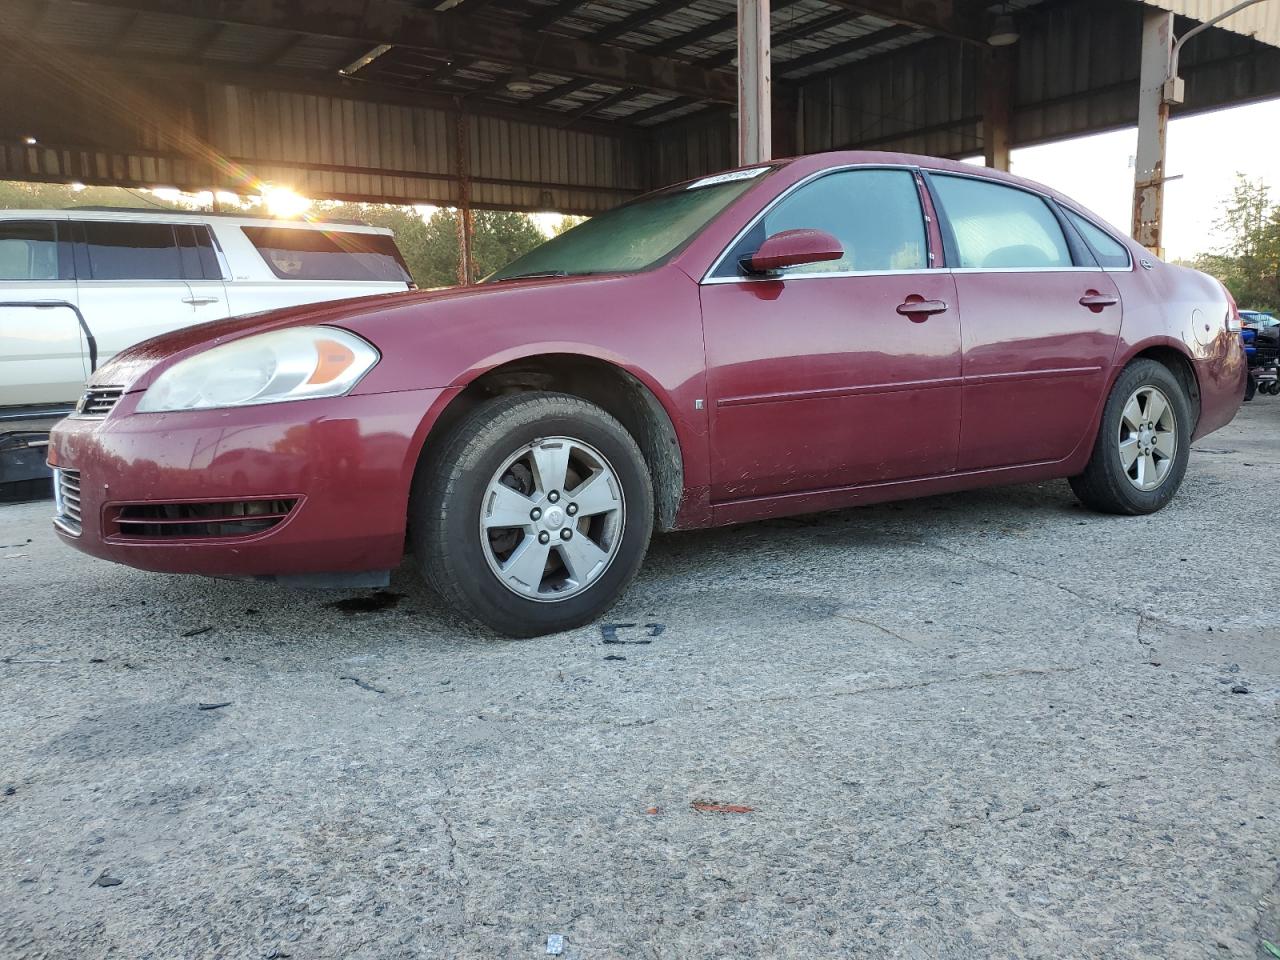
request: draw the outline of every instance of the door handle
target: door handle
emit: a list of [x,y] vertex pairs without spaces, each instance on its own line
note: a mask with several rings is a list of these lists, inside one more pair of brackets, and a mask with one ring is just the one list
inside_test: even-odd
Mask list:
[[1091,290],[1086,293],[1086,295],[1080,298],[1079,303],[1095,312],[1100,312],[1102,308],[1113,306],[1119,303],[1119,299],[1116,295],[1103,294]]
[[216,297],[193,297],[183,298],[182,302],[193,306],[200,305],[205,305],[220,302],[220,298]]
[[926,300],[914,295],[897,307],[897,313],[908,318],[913,322],[920,323],[925,321],[930,316],[948,311],[948,304],[941,300]]

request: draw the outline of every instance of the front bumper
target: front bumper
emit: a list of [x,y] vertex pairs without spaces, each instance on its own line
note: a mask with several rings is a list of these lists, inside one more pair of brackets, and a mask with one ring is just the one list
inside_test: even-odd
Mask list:
[[[50,433],[49,464],[78,474],[78,523],[63,516],[54,528],[65,543],[93,556],[148,570],[235,577],[283,576],[388,570],[398,565],[403,552],[410,485],[426,430],[456,390],[429,389],[215,410],[145,414],[134,413],[140,394],[125,395],[105,419],[65,418]],[[273,523],[199,525],[162,520],[151,524],[121,522],[122,517],[184,512],[234,511],[246,502],[272,505]]]

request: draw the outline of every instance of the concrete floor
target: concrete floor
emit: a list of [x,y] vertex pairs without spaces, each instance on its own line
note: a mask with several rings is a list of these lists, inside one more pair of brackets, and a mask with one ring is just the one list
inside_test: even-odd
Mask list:
[[1280,625],[1275,554],[1280,461],[1280,400],[1259,397],[1231,426],[1199,444],[1182,493],[1162,514],[1140,519],[1094,516],[1077,505],[1064,482],[982,492],[657,539],[641,577],[608,621],[641,625],[516,642],[494,639],[443,611],[408,570],[399,572],[381,609],[342,610],[333,601],[352,597],[148,574],[88,559],[54,542],[47,503],[0,506],[0,956],[7,958],[365,958],[546,956],[548,936],[563,935],[566,958],[846,957],[1265,958],[1263,939],[1280,942]]

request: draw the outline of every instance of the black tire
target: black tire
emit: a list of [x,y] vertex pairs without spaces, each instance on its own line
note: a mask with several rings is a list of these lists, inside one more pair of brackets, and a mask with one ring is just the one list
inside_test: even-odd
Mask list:
[[1244,402],[1251,402],[1254,398],[1256,391],[1257,393],[1258,385],[1252,371],[1248,371],[1245,391],[1244,396]]
[[[410,530],[415,560],[426,580],[442,598],[496,631],[514,637],[531,637],[575,628],[596,619],[613,605],[640,568],[651,534],[654,513],[652,483],[644,458],[634,439],[618,421],[599,407],[573,396],[544,392],[528,392],[496,398],[480,405],[453,428],[417,474],[410,506]],[[588,444],[605,457],[622,490],[624,501],[617,549],[604,572],[577,593],[562,600],[537,600],[517,595],[492,570],[478,530],[489,484],[503,463],[523,447],[542,438],[565,437]]]
[[[1085,505],[1100,512],[1124,515],[1148,514],[1160,510],[1173,498],[1182,483],[1189,458],[1192,420],[1191,406],[1183,386],[1176,376],[1162,364],[1146,358],[1132,361],[1119,376],[1103,409],[1100,426],[1091,457],[1083,473],[1069,479],[1072,490]],[[1144,386],[1156,387],[1167,397],[1174,414],[1177,447],[1168,472],[1158,487],[1149,491],[1141,490],[1131,483],[1122,464],[1118,443],[1123,409],[1134,392]]]

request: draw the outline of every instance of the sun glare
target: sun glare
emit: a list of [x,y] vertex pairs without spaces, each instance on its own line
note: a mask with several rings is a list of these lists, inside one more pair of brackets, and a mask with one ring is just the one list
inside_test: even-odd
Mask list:
[[305,213],[313,205],[311,200],[286,187],[267,186],[262,189],[262,198],[271,215],[279,217],[297,217]]

